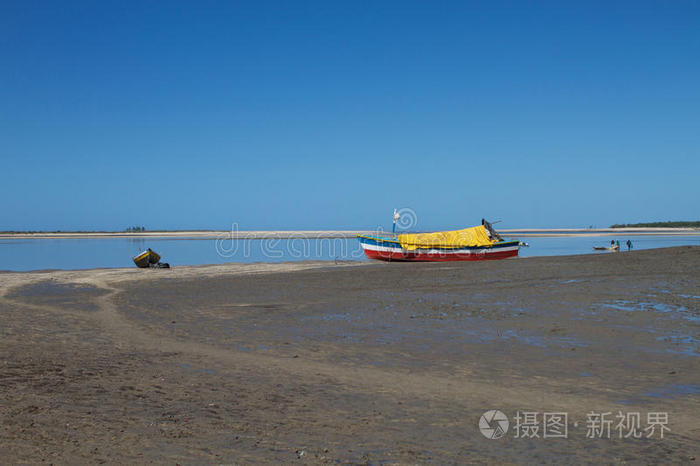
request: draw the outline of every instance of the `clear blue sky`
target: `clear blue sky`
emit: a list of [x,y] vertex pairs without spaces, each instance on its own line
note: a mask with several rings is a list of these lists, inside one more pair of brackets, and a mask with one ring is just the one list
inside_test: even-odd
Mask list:
[[124,2],[25,2],[1,0],[0,17],[0,229],[121,229],[133,224],[154,228],[227,228],[235,221],[241,229],[366,228],[390,224],[392,208],[410,207],[419,214],[418,229],[449,228],[477,224],[481,218],[502,219],[501,227],[573,227],[639,221],[700,219],[700,2],[327,2]]

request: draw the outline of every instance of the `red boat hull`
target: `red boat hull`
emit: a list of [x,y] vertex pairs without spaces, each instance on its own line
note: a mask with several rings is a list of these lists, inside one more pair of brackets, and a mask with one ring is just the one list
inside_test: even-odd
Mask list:
[[459,254],[461,253],[451,254],[441,254],[396,252],[378,251],[365,249],[364,251],[367,258],[376,260],[391,261],[464,261],[488,260],[503,259],[518,256],[518,250],[492,252],[487,254],[475,253]]

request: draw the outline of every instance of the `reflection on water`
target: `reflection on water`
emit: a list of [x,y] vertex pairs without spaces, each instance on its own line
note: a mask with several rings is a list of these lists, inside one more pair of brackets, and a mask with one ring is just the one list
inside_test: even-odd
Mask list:
[[[103,267],[134,267],[131,258],[148,247],[158,252],[164,261],[174,266],[212,264],[231,262],[273,262],[307,260],[366,260],[357,240],[352,238],[233,240],[170,238],[166,239],[136,238],[92,238],[88,239],[0,239],[0,270],[23,271],[45,269],[81,269]],[[520,249],[520,257],[580,254],[624,254],[624,252],[594,252],[592,247],[609,244],[611,240],[619,240],[624,251],[626,239],[631,239],[634,250],[686,245],[700,245],[700,236],[651,236],[627,237],[598,236],[594,237],[531,237],[526,239],[530,246]]]

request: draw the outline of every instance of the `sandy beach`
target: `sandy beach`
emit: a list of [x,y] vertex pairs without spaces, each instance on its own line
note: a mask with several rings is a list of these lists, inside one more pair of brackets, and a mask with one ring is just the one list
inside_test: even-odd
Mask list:
[[[626,253],[458,263],[362,263],[302,262],[275,264],[234,264],[147,270],[129,269],[0,273],[0,455],[7,463],[178,463],[183,464],[306,463],[310,464],[521,463],[689,463],[700,454],[700,310],[700,247],[688,246]],[[667,413],[665,435],[620,438],[613,422],[610,434],[588,439],[587,415],[591,413],[640,413],[643,429],[649,413]],[[567,438],[544,438],[542,426],[536,438],[515,438],[517,413],[566,413]],[[481,415],[497,408],[509,418],[510,428],[501,439],[489,439],[478,429]]]

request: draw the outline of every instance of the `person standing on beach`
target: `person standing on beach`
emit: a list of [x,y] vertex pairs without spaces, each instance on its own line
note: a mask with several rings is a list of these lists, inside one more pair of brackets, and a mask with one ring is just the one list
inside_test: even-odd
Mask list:
[[626,243],[628,250],[629,251],[630,251],[632,247],[632,243],[631,240],[628,239]]
[[619,251],[620,247],[620,243],[619,240],[616,241],[616,246],[615,246]]

